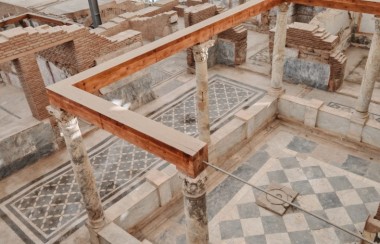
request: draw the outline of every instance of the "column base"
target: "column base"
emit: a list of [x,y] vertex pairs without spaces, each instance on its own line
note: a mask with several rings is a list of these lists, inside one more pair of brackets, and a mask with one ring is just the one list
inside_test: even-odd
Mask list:
[[368,112],[366,115],[362,113],[360,113],[358,114],[354,112],[351,117],[351,119],[348,134],[347,132],[347,137],[356,141],[357,141],[361,142],[362,138],[362,132],[368,117]]
[[278,98],[279,97],[285,93],[285,89],[283,88],[273,88],[271,87],[268,91],[268,95]]
[[85,224],[89,232],[90,238],[90,243],[93,244],[100,244],[100,237],[98,233],[100,231],[106,226],[107,222],[105,218],[102,218],[97,221],[93,221],[90,223],[87,219],[86,224]]

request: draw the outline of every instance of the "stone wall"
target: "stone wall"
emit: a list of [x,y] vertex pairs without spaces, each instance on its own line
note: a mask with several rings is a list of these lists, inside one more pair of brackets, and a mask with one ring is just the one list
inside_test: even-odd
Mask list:
[[[230,65],[239,65],[245,62],[246,61],[247,47],[247,38],[248,32],[246,28],[242,25],[237,25],[239,26],[234,27],[223,32],[218,35],[218,38],[229,40],[232,44],[233,42],[234,50],[233,63]],[[217,52],[222,51],[222,48],[217,48]],[[216,63],[222,63],[220,61]]]
[[54,140],[54,135],[50,124],[41,122],[36,125],[29,128],[23,131],[1,140],[0,141],[0,179],[1,179],[20,169],[29,164],[34,162],[42,157],[47,155],[53,152],[55,147]]
[[[322,89],[333,91],[339,88],[343,81],[344,71],[347,59],[343,53],[337,48],[339,44],[339,40],[338,36],[329,34],[324,28],[309,24],[295,22],[288,27],[286,43],[286,47],[298,50],[296,57],[287,58],[285,63],[284,76],[288,81],[297,83],[301,82]],[[271,30],[270,35],[270,52],[272,54],[274,37],[274,30]],[[319,76],[319,79],[315,79],[315,74],[321,71],[324,71],[322,76]],[[330,67],[329,77],[327,76],[326,65]],[[303,69],[298,72],[293,72],[294,68]],[[304,65],[300,63],[305,62]]]
[[142,33],[142,37],[147,40],[152,41],[170,34],[172,33],[171,22],[171,16],[170,12],[166,12],[168,13],[159,14],[152,17],[139,17],[131,19],[129,23],[131,29],[136,30]]
[[294,9],[294,20],[297,22],[308,23],[319,13],[324,11],[326,9],[322,7],[317,7],[304,5],[300,4],[295,4]]
[[[217,13],[217,9],[216,5],[208,3],[198,5],[186,8],[184,12],[184,16],[185,26],[186,27],[196,24],[211,17],[216,15]],[[190,69],[194,69],[195,65],[194,56],[193,58],[192,48],[188,48],[187,51],[187,63],[190,68]],[[208,55],[211,56],[213,55]]]

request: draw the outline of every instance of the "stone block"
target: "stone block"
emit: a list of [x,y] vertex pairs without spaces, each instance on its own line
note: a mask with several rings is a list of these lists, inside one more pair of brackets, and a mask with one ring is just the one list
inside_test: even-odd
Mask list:
[[322,129],[324,129],[330,132],[336,134],[340,134],[338,135],[343,136],[347,135],[349,129],[350,123],[350,118],[351,114],[347,112],[336,109],[326,106],[322,106],[319,111],[317,120],[317,124],[316,126]]
[[304,121],[304,123],[306,126],[315,127],[316,125],[318,113],[319,108],[323,105],[323,101],[312,99],[306,107]]
[[218,130],[211,136],[211,140],[212,144],[209,149],[209,157],[211,161],[220,157],[224,155],[228,155],[239,143],[243,142],[246,138],[246,122],[241,120],[237,118],[235,118]]
[[131,244],[137,244],[141,243],[140,241],[124,230],[117,225],[115,223],[111,222],[103,228],[98,232],[100,244],[122,244],[126,243]]
[[286,58],[284,68],[284,80],[298,84],[305,84],[309,86],[324,90],[327,90],[330,78],[330,65],[328,64],[312,61],[302,59],[294,58]]
[[247,130],[246,134],[247,138],[250,138],[268,122],[274,118],[277,110],[277,99],[271,96],[266,96],[260,100],[255,104],[251,106],[247,109],[238,111],[235,115],[235,117],[241,120],[246,122],[246,126]]
[[159,207],[159,199],[156,188],[151,184],[147,182],[138,187],[128,195],[108,209],[107,208],[106,214],[108,218],[113,219],[115,223],[123,229],[127,230],[131,228],[148,216]]
[[362,142],[367,143],[374,146],[379,147],[380,147],[380,123],[377,121],[373,119],[369,119],[363,129],[362,136]]
[[216,44],[217,45],[217,49],[216,62],[220,64],[228,65],[229,66],[233,66],[235,63],[235,52],[236,48],[235,47],[235,43],[231,41],[225,39],[219,38]]
[[279,100],[279,104],[278,108],[279,110],[279,114],[283,115],[283,116],[303,122],[305,117],[306,107],[305,102],[306,104],[306,100],[301,98],[296,97],[287,95],[282,95]]
[[146,175],[146,179],[152,184],[157,187],[159,195],[160,202],[160,206],[162,206],[169,202],[172,198],[172,194],[170,182],[170,176],[161,171],[159,171],[155,169],[149,171]]
[[362,134],[366,119],[360,118],[358,117],[354,114],[352,114],[348,132],[347,135],[347,137],[356,141],[359,141],[359,143],[362,139]]

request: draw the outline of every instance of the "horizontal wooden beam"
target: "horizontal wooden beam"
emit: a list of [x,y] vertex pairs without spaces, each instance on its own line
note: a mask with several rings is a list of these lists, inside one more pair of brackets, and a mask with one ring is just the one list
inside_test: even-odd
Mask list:
[[281,0],[253,0],[201,22],[197,24],[181,30],[152,43],[143,46],[137,49],[88,70],[88,77],[82,80],[75,81],[75,77],[73,77],[73,83],[78,87],[88,92],[95,93],[101,88],[108,85],[151,65],[170,56],[194,45],[208,40],[214,36],[241,23],[251,17],[257,15],[274,7],[283,1]]
[[371,1],[353,0],[290,0],[290,2],[311,6],[319,6],[324,7],[344,10],[362,13],[366,13],[371,14],[380,15],[380,2]]
[[51,104],[64,110],[76,116],[80,117],[113,134],[175,165],[182,172],[191,177],[195,177],[202,172],[205,167],[203,161],[208,159],[208,152],[206,143],[143,116],[111,103],[103,99],[72,86],[56,86],[54,91],[48,90],[49,99]]

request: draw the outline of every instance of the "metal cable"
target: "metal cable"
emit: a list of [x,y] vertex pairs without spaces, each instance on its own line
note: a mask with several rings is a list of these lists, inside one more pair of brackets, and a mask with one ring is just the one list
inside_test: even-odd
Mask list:
[[203,162],[203,163],[235,179],[256,189],[269,195],[290,205],[291,206],[296,208],[308,214],[325,222],[349,234],[369,243],[374,244],[376,244],[374,242],[369,240],[358,234],[346,229],[339,226],[322,217],[315,214],[305,209],[300,206],[288,201],[284,200],[281,198],[267,191],[256,186],[222,169],[208,162],[204,161]]

